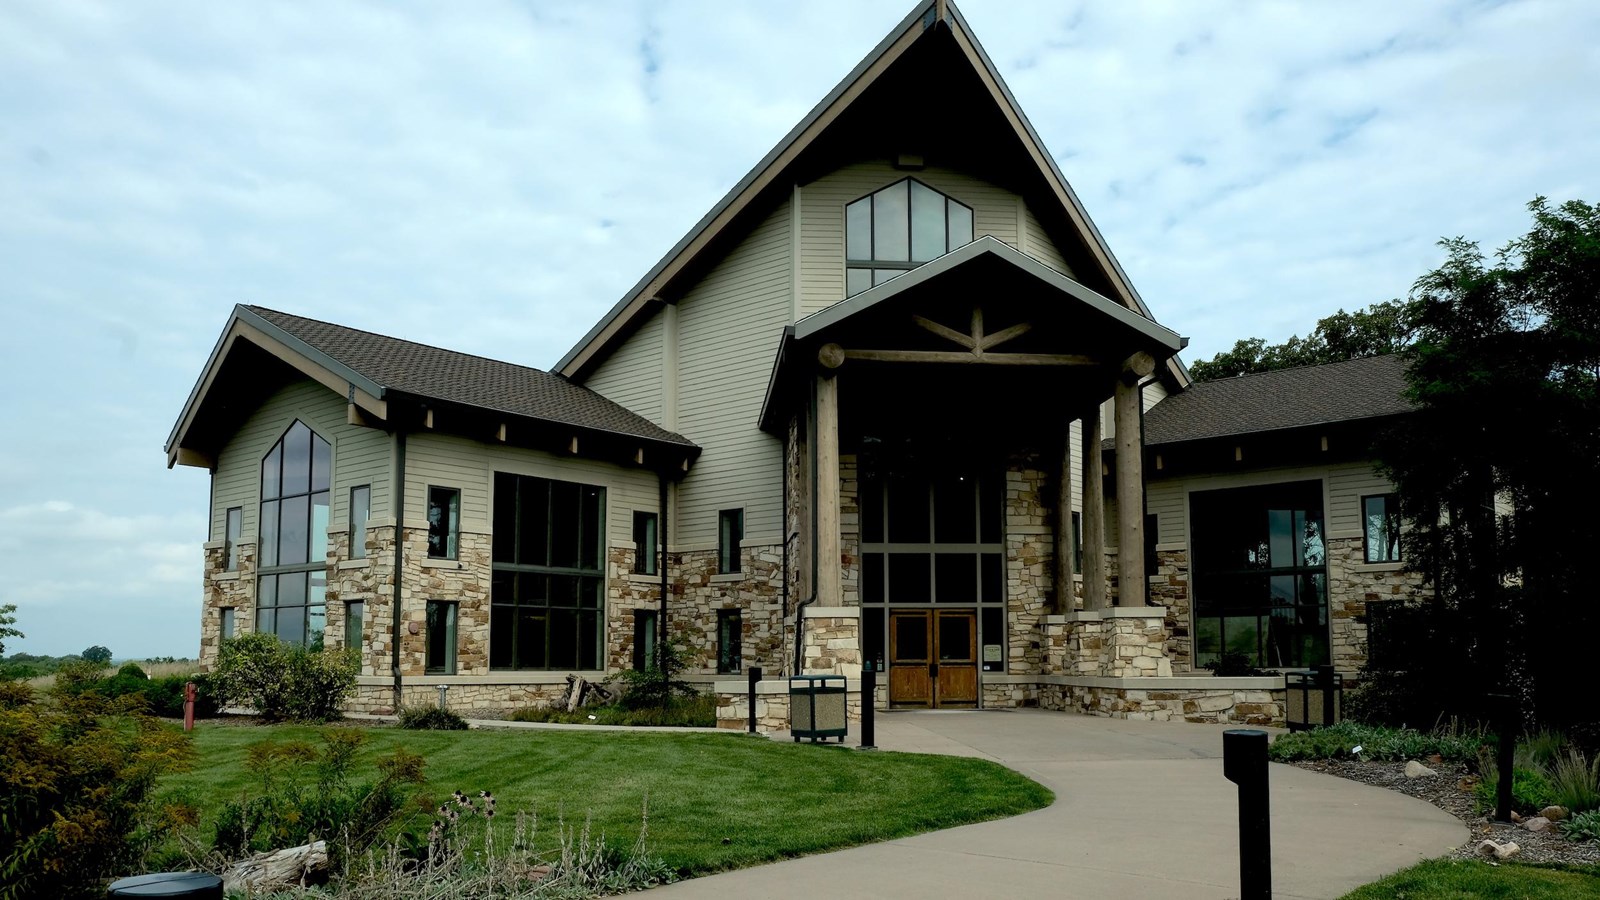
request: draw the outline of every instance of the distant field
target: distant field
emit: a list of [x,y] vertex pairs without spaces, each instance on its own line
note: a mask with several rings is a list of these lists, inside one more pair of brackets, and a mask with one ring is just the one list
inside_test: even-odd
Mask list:
[[[153,662],[133,659],[150,678],[159,678],[175,675],[185,675],[199,672],[199,660],[187,659],[168,662]],[[26,683],[37,689],[47,689],[55,683],[54,673],[27,679]],[[114,674],[127,660],[106,667],[101,674],[107,676]]]

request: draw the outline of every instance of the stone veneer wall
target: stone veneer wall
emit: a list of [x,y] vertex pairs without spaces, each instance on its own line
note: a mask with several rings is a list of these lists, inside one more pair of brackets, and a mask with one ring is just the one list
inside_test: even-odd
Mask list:
[[803,674],[838,674],[853,678],[859,677],[862,658],[859,633],[860,624],[858,616],[808,615],[805,620]]
[[349,623],[345,621],[346,604],[355,601],[364,603],[364,620],[361,624],[361,675],[388,675],[391,664],[394,530],[392,526],[369,527],[364,538],[366,556],[362,559],[350,559],[344,530],[330,531],[329,568],[327,592],[327,625],[325,633],[325,646],[343,646]]
[[1331,662],[1347,677],[1356,676],[1367,661],[1367,604],[1432,596],[1432,590],[1423,585],[1421,574],[1404,571],[1394,564],[1367,565],[1364,561],[1364,545],[1361,537],[1327,539]]
[[741,609],[741,650],[743,666],[760,666],[771,673],[781,671],[785,654],[782,586],[782,545],[761,545],[741,547],[741,577],[735,581],[718,575],[716,550],[690,551],[672,554],[671,580],[674,594],[668,601],[669,634],[683,644],[688,670],[701,673],[716,672],[717,609]]
[[1222,688],[1189,689],[1164,688],[1152,678],[1151,688],[1147,689],[1045,683],[1040,686],[1039,706],[1046,709],[1077,712],[1083,714],[1136,720],[1183,721],[1198,723],[1280,725],[1284,722],[1283,691]]
[[1053,516],[1047,497],[1052,489],[1048,477],[1040,467],[1036,456],[1026,455],[1009,459],[1005,476],[1005,592],[1007,608],[1007,671],[1012,674],[1039,673],[1042,663],[1041,626],[1048,609],[1052,590]]
[[[636,574],[633,570],[638,553],[637,547],[613,546],[608,550],[607,575],[605,664],[612,671],[633,669],[635,611],[640,609],[658,611],[660,607],[661,579],[659,571],[653,575]],[[670,559],[667,568],[669,580],[673,575]]]
[[203,596],[201,639],[199,661],[203,669],[208,669],[214,663],[221,638],[221,608],[234,608],[236,633],[247,633],[254,628],[254,611],[256,543],[239,543],[239,568],[232,572],[226,570],[227,558],[226,543],[221,540],[204,544]]
[[1185,672],[1192,671],[1192,656],[1190,579],[1187,549],[1158,549],[1156,555],[1156,574],[1148,579],[1149,605],[1165,607],[1165,627],[1167,634],[1166,652],[1174,671]]

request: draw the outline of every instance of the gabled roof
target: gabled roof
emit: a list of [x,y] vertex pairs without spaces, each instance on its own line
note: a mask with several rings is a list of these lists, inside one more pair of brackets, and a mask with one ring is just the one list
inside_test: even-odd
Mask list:
[[1415,411],[1415,406],[1405,398],[1407,357],[1400,353],[1320,365],[1300,367],[1194,384],[1181,393],[1165,397],[1144,415],[1145,446],[1152,446],[1397,415]]
[[[577,377],[604,355],[612,344],[625,337],[637,318],[650,314],[650,303],[677,276],[711,248],[719,234],[781,178],[838,117],[917,43],[937,32],[948,32],[1008,125],[1059,208],[1088,247],[1098,273],[1110,285],[1113,299],[1149,319],[1151,315],[1134,287],[958,9],[948,0],[925,0],[917,5],[874,49],[765,156],[557,363],[554,370],[568,377]],[[1173,357],[1172,374],[1180,385],[1188,382],[1187,372]]]
[[1034,277],[1148,338],[1152,342],[1175,353],[1186,344],[1185,340],[1169,329],[1107,298],[996,238],[986,235],[942,256],[838,303],[800,319],[794,326],[794,338],[803,340],[838,322],[871,308],[888,299],[984,256],[992,256]]
[[549,372],[259,307],[237,306],[168,440],[169,464],[176,459],[184,437],[232,343],[241,338],[256,344],[276,344],[286,362],[328,385],[379,418],[387,418],[393,401],[402,399],[445,404],[532,421],[628,438],[690,454],[698,450],[694,443],[596,393]]

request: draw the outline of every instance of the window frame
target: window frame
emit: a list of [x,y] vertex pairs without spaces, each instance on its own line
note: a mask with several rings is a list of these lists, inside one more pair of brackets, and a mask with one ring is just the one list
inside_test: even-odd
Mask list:
[[[459,648],[459,601],[431,599],[425,602],[425,627],[424,673],[430,675],[457,675]],[[448,610],[448,614],[444,621],[445,635],[441,646],[436,648],[435,612]],[[437,648],[445,654],[445,660],[437,661],[434,655]]]
[[[717,630],[716,634],[717,674],[736,674],[743,671],[742,650],[742,610],[736,607],[716,609]],[[728,625],[732,622],[731,631]]]
[[[280,614],[283,609],[301,609],[302,630],[294,642],[303,646],[321,646],[321,636],[326,632],[326,594],[328,582],[328,530],[332,499],[334,444],[301,419],[295,417],[261,457],[258,466],[258,526],[254,602],[254,630],[282,636],[279,626]],[[305,498],[305,560],[284,564],[284,507],[287,502]],[[289,491],[287,451],[296,428],[303,428],[309,436],[305,449],[305,483],[303,489]],[[296,603],[282,603],[284,578],[304,577],[304,591]],[[270,489],[268,478],[269,461],[276,469]],[[320,616],[322,629],[313,628],[313,621]],[[319,531],[318,510],[323,510]],[[318,457],[326,456],[320,467]],[[263,627],[269,619],[272,627]]]
[[344,648],[360,651],[364,648],[365,599],[350,600],[345,602],[344,639]]
[[[884,185],[843,205],[845,296],[850,297],[876,286],[898,275],[921,266],[975,240],[977,236],[975,211],[973,207],[913,176],[907,176]],[[877,258],[877,197],[896,188],[905,184],[905,233],[906,259]],[[915,259],[914,185],[939,196],[944,202],[943,229],[944,233],[943,250],[923,260]],[[865,222],[868,257],[851,257],[851,209],[862,203],[866,205],[867,214]],[[952,234],[951,204],[964,210],[970,226],[966,241],[957,244]],[[868,284],[853,290],[849,287],[851,270],[865,270],[868,274]],[[878,272],[889,273],[880,282]]]
[[632,658],[634,671],[645,671],[655,668],[657,655],[655,651],[659,640],[659,610],[653,609],[638,608],[634,610]]
[[[1363,565],[1392,565],[1403,561],[1403,550],[1400,539],[1401,531],[1398,497],[1397,492],[1361,495],[1360,502],[1362,529]],[[1393,557],[1388,557],[1383,549],[1379,547],[1380,553],[1385,553],[1384,558],[1374,559],[1367,503],[1373,500],[1380,500],[1385,505],[1382,514],[1386,528],[1392,529],[1392,534],[1383,535],[1392,547]]]
[[[635,555],[632,573],[642,575],[659,575],[658,559],[659,549],[659,513],[652,511],[634,510],[633,515],[633,529],[632,534],[635,545]],[[641,526],[645,527],[641,536]]]
[[[491,555],[489,666],[491,671],[602,671],[606,666],[607,514],[607,487],[598,485],[506,471],[493,472],[493,519],[495,531]],[[570,548],[558,548],[555,508],[559,486],[576,491],[576,543]],[[526,578],[570,579],[573,601],[554,603],[551,594],[545,592],[543,603],[525,596],[524,591],[536,592],[536,588],[524,588]],[[519,562],[524,550],[522,530],[526,524],[543,522],[544,551],[540,563]],[[532,665],[522,658],[523,649],[533,652],[534,646],[522,647],[521,623],[526,618],[542,637],[542,665]],[[558,620],[569,615],[573,629],[572,665],[553,663],[563,624]],[[539,489],[544,505],[536,516],[524,517],[526,487]],[[575,565],[552,565],[557,550],[573,550]],[[593,491],[593,522],[585,519],[586,491]],[[586,646],[584,631],[592,620],[594,647]],[[595,664],[592,669],[580,665],[591,655]],[[584,567],[585,555],[591,554],[592,569]],[[496,630],[509,623],[510,636]],[[501,504],[512,503],[508,511]]]
[[[428,484],[426,488],[424,509],[428,520],[428,559],[459,560],[460,525],[463,493],[460,488],[443,485]],[[448,521],[444,522],[446,546],[442,553],[435,553],[433,537],[436,524],[432,520],[432,514],[435,507],[435,500],[434,496],[436,492],[448,492],[455,497],[448,511]]]
[[744,508],[719,509],[717,532],[717,574],[738,574],[742,572],[742,546],[744,535]]
[[240,570],[240,553],[239,542],[242,531],[242,506],[228,507],[225,513],[224,542],[225,571],[236,572]]
[[[349,559],[367,559],[365,534],[370,522],[371,500],[371,484],[350,486],[347,497],[347,554]],[[363,492],[363,500],[360,506],[361,514],[358,521],[356,514],[357,505],[356,500],[357,492]]]

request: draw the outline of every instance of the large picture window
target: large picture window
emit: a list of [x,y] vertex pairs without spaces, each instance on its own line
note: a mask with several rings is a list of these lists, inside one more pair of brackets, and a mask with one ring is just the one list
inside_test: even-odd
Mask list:
[[295,421],[261,461],[261,506],[259,530],[259,572],[256,602],[256,631],[272,633],[291,643],[320,646],[326,621],[325,609],[327,537],[332,457],[331,445],[300,421]]
[[507,473],[495,473],[492,606],[490,626],[490,667],[497,669],[596,670],[602,667],[604,604],[604,488]]
[[973,241],[973,210],[914,179],[907,178],[846,205],[846,296],[852,296]]
[[1219,661],[1224,654],[1237,654],[1255,666],[1304,668],[1329,661],[1326,557],[1321,481],[1309,481],[1192,493],[1190,522],[1206,523],[1192,535],[1196,665]]

